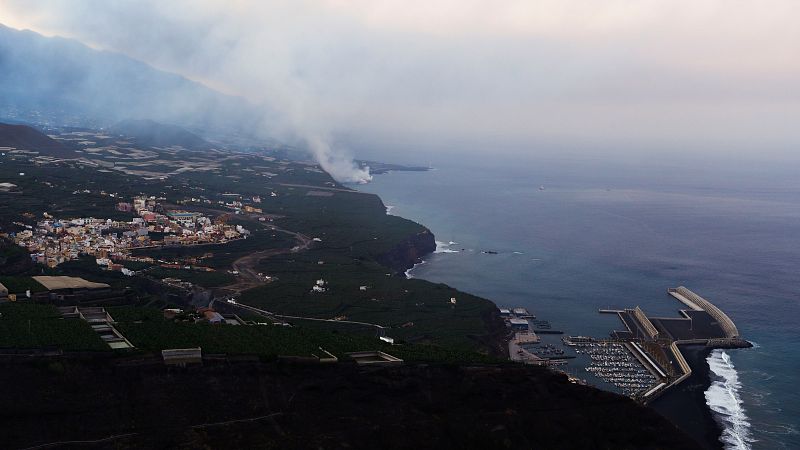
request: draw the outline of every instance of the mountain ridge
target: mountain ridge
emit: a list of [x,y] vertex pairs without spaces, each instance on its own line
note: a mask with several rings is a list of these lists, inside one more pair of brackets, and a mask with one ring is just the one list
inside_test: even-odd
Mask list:
[[243,98],[228,95],[177,74],[154,68],[146,63],[117,52],[93,49],[76,40],[59,37],[47,37],[30,30],[16,30],[0,23],[0,115],[5,108],[19,117],[6,113],[7,119],[31,122],[31,117],[60,119],[66,117],[76,119],[78,125],[96,124],[110,126],[123,120],[146,118],[161,122],[202,129],[251,130],[264,123],[263,108],[257,108]]
[[0,123],[0,146],[5,147],[13,147],[17,149],[24,150],[36,151],[43,155],[51,156],[61,158],[76,158],[77,156],[71,149],[34,128],[27,125]]

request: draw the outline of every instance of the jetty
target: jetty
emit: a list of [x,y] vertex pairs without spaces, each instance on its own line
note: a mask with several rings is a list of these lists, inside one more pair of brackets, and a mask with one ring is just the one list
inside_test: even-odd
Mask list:
[[649,317],[638,306],[621,310],[600,309],[601,313],[617,314],[626,329],[611,332],[613,339],[625,346],[653,376],[655,381],[648,389],[637,393],[632,397],[644,403],[651,401],[691,375],[691,369],[681,352],[679,346],[686,345],[704,345],[710,348],[744,348],[752,345],[742,338],[736,326],[729,316],[711,302],[683,286],[667,289],[667,294],[681,303],[687,308],[679,310],[679,317]]
[[721,327],[728,339],[739,339],[739,331],[731,319],[722,311],[714,305],[705,299],[691,291],[686,287],[680,286],[681,287],[668,289],[668,293],[686,305],[694,311],[704,311],[713,317]]

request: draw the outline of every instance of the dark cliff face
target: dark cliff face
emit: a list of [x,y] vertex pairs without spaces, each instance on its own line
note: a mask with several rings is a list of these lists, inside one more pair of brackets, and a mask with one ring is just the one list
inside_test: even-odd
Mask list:
[[397,449],[414,448],[503,449],[543,448],[673,449],[698,448],[690,439],[653,411],[624,397],[571,383],[563,376],[540,368],[513,365],[491,366],[458,366],[416,365],[388,368],[360,369],[350,362],[326,366],[296,366],[278,363],[223,363],[181,368],[166,368],[158,361],[143,365],[117,361],[83,361],[54,359],[40,362],[0,361],[0,382],[13,388],[0,391],[5,447],[18,448],[69,440],[109,439],[91,448],[304,448]]
[[[405,239],[388,252],[381,255],[376,258],[378,262],[390,268],[398,275],[403,275],[405,271],[411,268],[422,260],[422,258],[436,250],[435,237],[431,231],[426,228],[424,230]],[[502,358],[508,358],[508,350],[507,343],[509,336],[509,331],[495,306],[480,313],[486,328],[486,334],[471,337],[480,344],[488,354]]]
[[436,245],[434,236],[427,228],[422,231],[407,238],[399,243],[392,249],[388,252],[378,256],[376,260],[380,263],[390,268],[397,273],[400,274],[411,268],[417,263],[426,255],[431,253],[436,250]]

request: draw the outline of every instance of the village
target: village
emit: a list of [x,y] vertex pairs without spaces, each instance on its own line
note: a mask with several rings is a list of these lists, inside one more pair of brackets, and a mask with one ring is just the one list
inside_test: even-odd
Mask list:
[[249,237],[250,232],[240,225],[227,224],[223,215],[213,220],[199,213],[179,210],[166,210],[155,197],[136,196],[131,203],[121,202],[117,204],[117,211],[137,213],[130,221],[121,221],[91,217],[87,218],[59,219],[44,213],[44,219],[13,236],[14,242],[28,250],[34,262],[53,267],[68,261],[75,260],[84,255],[94,256],[98,264],[124,273],[128,270],[114,261],[126,260],[139,261],[150,258],[133,256],[130,252],[134,249],[206,244],[219,244]]

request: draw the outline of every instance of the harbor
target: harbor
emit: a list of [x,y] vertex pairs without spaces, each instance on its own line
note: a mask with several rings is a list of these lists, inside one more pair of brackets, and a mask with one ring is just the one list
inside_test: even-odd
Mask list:
[[[600,384],[643,403],[651,401],[689,377],[693,372],[680,350],[681,345],[704,345],[710,348],[737,348],[750,347],[750,343],[740,337],[738,329],[730,318],[712,303],[682,286],[666,290],[667,294],[683,306],[676,317],[650,317],[639,307],[620,309],[600,309],[599,313],[616,315],[624,327],[611,331],[610,336],[605,338],[571,335],[562,337],[560,344],[542,339],[543,335],[562,334],[546,320],[539,319],[525,308],[500,308],[501,314],[514,335],[509,342],[509,354],[511,359],[522,363],[549,366],[563,365],[576,358],[583,370]],[[574,378],[574,369],[567,374]]]
[[513,331],[513,335],[508,344],[510,359],[519,362],[536,365],[560,365],[565,364],[567,360],[576,357],[566,354],[562,348],[550,343],[543,343],[539,334],[561,334],[561,331],[553,330],[551,325],[548,321],[539,319],[525,308],[517,307],[515,308],[500,308],[500,312],[507,326]]

